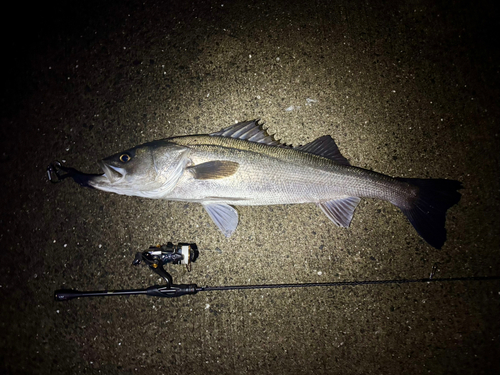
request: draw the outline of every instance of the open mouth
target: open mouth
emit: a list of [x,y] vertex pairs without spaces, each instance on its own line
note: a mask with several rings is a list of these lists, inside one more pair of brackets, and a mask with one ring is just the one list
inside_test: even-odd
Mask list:
[[108,180],[112,183],[116,182],[120,180],[124,177],[125,173],[125,171],[121,168],[106,164],[105,162],[101,161],[98,162],[98,163],[103,171],[104,172],[104,176],[108,178]]

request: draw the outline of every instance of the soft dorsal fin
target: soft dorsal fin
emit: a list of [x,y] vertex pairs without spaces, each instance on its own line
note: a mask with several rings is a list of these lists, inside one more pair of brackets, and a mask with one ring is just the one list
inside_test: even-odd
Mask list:
[[348,161],[341,153],[333,139],[329,135],[325,135],[305,145],[294,148],[296,149],[305,152],[324,157],[332,160],[339,164],[344,165],[351,165]]
[[217,136],[240,139],[252,142],[275,146],[282,146],[279,140],[276,140],[273,135],[269,135],[266,129],[263,128],[263,123],[261,124],[258,123],[258,118],[256,120],[241,122],[208,135],[213,136]]

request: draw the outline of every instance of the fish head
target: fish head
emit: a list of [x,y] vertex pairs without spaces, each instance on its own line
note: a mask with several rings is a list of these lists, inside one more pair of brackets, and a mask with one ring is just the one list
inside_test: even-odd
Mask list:
[[165,140],[161,140],[140,145],[108,157],[98,162],[104,173],[89,180],[87,185],[100,190],[125,195],[159,198],[172,190],[183,172],[187,163],[187,148]]

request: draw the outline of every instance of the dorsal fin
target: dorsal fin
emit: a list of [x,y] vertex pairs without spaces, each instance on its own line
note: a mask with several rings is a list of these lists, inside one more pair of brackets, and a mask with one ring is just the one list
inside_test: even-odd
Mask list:
[[273,135],[269,135],[266,129],[263,128],[263,123],[261,124],[258,123],[258,118],[256,120],[241,122],[208,135],[213,136],[218,136],[239,139],[257,143],[262,143],[267,145],[278,146],[283,146],[280,141],[275,139]]
[[305,145],[297,147],[295,148],[298,150],[320,156],[330,159],[341,165],[351,165],[348,161],[341,153],[333,139],[329,135],[325,135]]

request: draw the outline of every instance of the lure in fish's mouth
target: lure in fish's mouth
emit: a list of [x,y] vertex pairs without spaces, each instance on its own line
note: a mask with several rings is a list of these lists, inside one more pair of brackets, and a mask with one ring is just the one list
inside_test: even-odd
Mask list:
[[62,163],[58,161],[55,161],[47,166],[47,172],[49,181],[53,183],[58,183],[65,179],[69,177],[71,178],[80,185],[86,187],[95,187],[92,185],[92,181],[98,178],[101,178],[105,175],[101,174],[87,174],[79,171],[73,168],[67,167],[62,165]]

